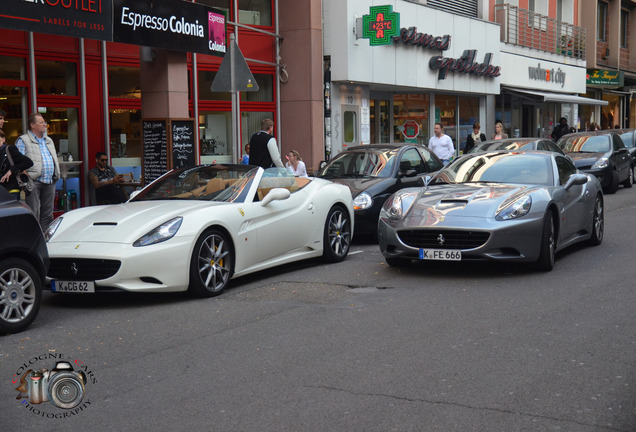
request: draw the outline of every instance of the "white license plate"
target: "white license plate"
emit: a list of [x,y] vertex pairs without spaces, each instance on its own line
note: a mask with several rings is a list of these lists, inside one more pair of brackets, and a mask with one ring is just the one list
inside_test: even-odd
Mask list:
[[65,281],[53,280],[51,283],[51,288],[53,292],[83,293],[95,293],[95,286],[93,281]]
[[461,261],[461,250],[437,249],[419,249],[419,258],[423,260],[433,260],[456,261]]

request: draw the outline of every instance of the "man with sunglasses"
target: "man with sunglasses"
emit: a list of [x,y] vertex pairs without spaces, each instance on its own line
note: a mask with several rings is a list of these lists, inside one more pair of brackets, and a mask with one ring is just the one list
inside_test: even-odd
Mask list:
[[108,165],[108,158],[105,152],[96,152],[96,166],[89,171],[89,180],[95,192],[95,196],[96,204],[118,204],[126,201],[127,199],[124,193],[118,185],[123,180],[123,176],[117,173],[113,167]]

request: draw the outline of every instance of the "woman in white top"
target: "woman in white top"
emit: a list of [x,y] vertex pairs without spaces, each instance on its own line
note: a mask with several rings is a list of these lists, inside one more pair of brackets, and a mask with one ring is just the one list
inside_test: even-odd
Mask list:
[[286,164],[287,169],[289,169],[295,176],[302,177],[308,177],[305,164],[302,160],[298,151],[294,150],[290,150],[286,157],[288,161]]

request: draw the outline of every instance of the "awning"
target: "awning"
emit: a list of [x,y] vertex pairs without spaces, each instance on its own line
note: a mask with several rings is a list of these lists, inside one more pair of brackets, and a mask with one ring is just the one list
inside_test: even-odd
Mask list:
[[506,88],[505,89],[513,92],[525,94],[530,96],[538,101],[549,102],[568,103],[572,103],[584,105],[593,105],[604,106],[608,105],[608,101],[588,98],[573,95],[554,93],[525,90]]

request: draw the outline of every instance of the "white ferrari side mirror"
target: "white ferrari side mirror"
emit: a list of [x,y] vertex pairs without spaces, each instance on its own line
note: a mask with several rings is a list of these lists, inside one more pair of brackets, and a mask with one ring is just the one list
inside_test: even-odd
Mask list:
[[282,188],[273,188],[263,199],[261,202],[261,206],[265,206],[272,201],[277,200],[282,200],[286,199],[290,197],[291,193],[288,189]]

